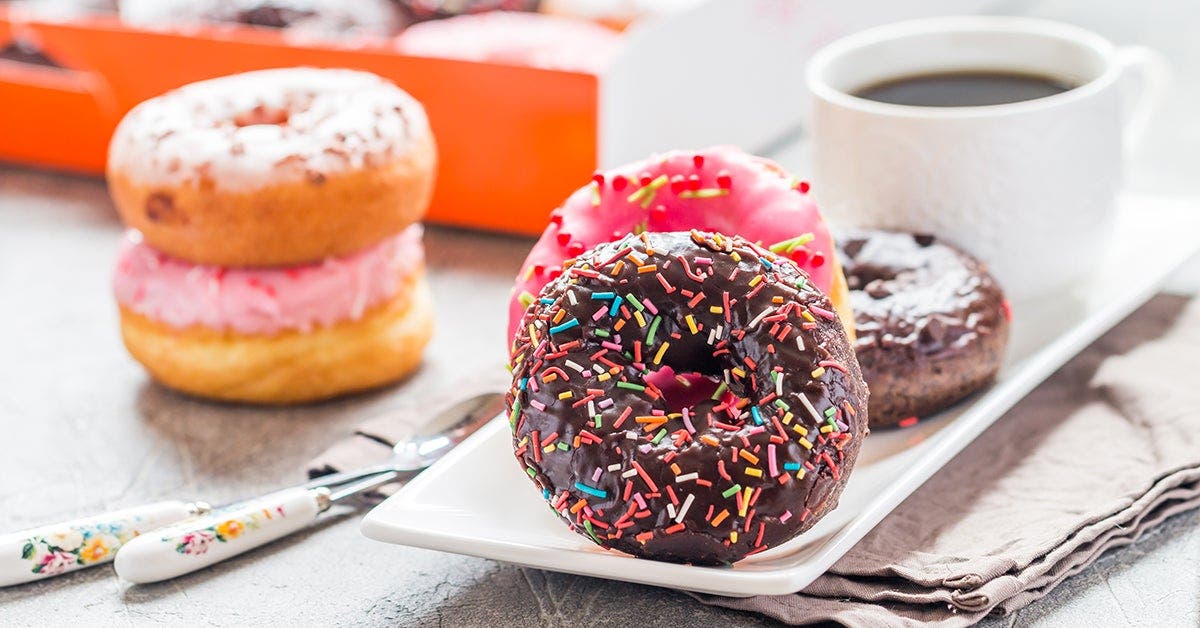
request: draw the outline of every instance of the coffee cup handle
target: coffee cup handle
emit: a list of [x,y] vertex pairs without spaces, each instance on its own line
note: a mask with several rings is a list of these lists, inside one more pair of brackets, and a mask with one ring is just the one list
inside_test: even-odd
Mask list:
[[1139,144],[1156,111],[1164,98],[1171,76],[1169,64],[1164,56],[1156,50],[1142,46],[1123,46],[1116,49],[1116,61],[1121,67],[1121,80],[1124,84],[1125,99],[1125,115],[1123,135],[1124,144],[1127,150]]

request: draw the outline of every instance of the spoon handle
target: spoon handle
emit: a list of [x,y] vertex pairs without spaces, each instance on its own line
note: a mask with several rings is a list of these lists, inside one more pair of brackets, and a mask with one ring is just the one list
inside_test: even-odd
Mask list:
[[59,575],[112,561],[118,550],[135,537],[153,530],[208,511],[209,507],[202,502],[164,501],[89,517],[52,524],[33,529],[0,535],[0,587],[24,583]]
[[132,540],[118,554],[115,563],[116,572],[121,578],[134,583],[150,583],[174,578],[209,566],[288,535],[311,524],[319,514],[329,507],[330,489],[295,487],[218,509],[207,515],[190,519]]

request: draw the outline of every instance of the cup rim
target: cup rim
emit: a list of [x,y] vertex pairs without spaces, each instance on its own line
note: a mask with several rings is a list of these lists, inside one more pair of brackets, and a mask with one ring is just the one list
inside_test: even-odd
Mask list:
[[[806,68],[806,85],[813,96],[843,107],[878,115],[915,118],[967,118],[1017,114],[1039,110],[1087,98],[1104,89],[1115,81],[1120,72],[1119,64],[1111,62],[1115,46],[1107,39],[1087,29],[1057,21],[1013,16],[945,16],[902,21],[863,30],[840,38],[824,46],[811,57]],[[1056,38],[1074,45],[1087,48],[1108,62],[1100,74],[1083,84],[1061,93],[1030,100],[990,105],[958,106],[925,106],[885,103],[858,97],[836,88],[824,79],[824,71],[839,57],[866,46],[907,36],[944,34],[949,32],[962,33],[980,32],[1033,34]]]

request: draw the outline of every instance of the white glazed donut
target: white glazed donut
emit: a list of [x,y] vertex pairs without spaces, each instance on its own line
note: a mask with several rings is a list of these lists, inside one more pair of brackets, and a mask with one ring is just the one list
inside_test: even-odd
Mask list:
[[403,90],[373,74],[358,71],[299,68],[257,71],[195,83],[142,103],[128,114],[116,130],[110,146],[108,169],[110,191],[125,223],[143,232],[147,242],[164,253],[193,262],[229,266],[274,266],[304,263],[344,255],[371,245],[417,221],[429,204],[436,158],[433,138],[422,106]]

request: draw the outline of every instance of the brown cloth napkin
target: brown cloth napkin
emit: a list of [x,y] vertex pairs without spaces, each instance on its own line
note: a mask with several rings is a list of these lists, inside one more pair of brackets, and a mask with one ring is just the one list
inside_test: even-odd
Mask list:
[[[1110,549],[1127,544],[1170,515],[1200,506],[1200,300],[1159,295],[1057,372],[918,490],[824,575],[798,594],[739,599],[696,594],[702,602],[761,613],[792,624],[835,622],[853,626],[966,626],[991,613],[1009,613],[1030,603]],[[359,435],[337,445],[313,462],[313,470],[362,464],[389,451],[383,443],[407,433],[394,417],[362,426]]]

